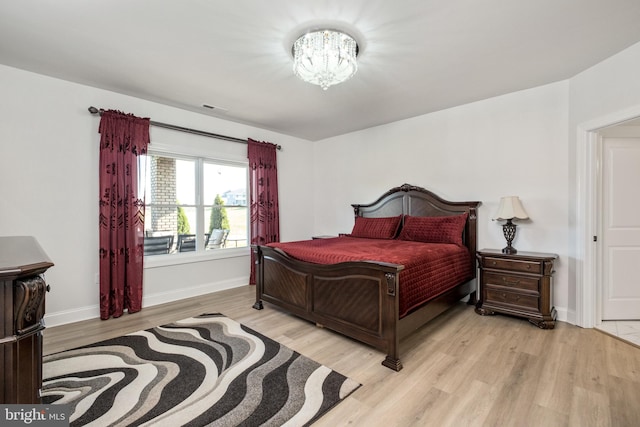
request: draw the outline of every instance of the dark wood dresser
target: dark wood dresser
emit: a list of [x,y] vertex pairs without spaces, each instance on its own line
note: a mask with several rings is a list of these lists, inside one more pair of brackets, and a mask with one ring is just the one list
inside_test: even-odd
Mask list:
[[17,236],[13,237],[0,237],[0,336],[1,349],[0,356],[0,404],[41,404],[40,395],[42,384],[42,333],[44,329],[45,297],[48,287],[41,275],[53,265],[34,237]]
[[554,254],[531,252],[519,252],[515,254],[504,254],[499,250],[483,249],[478,251],[480,298],[476,306],[476,313],[483,315],[491,315],[498,312],[527,318],[530,322],[543,329],[551,329],[555,327],[556,311],[552,304],[552,279],[554,262],[558,256]]

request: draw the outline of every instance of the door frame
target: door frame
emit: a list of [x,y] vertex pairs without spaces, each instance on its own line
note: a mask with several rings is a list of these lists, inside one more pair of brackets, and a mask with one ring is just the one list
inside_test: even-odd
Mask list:
[[628,120],[640,117],[640,105],[629,109],[617,112],[582,123],[577,126],[576,155],[576,249],[575,271],[576,277],[576,325],[586,328],[593,328],[601,323],[602,315],[601,297],[602,293],[602,288],[600,275],[602,271],[599,245],[593,241],[593,236],[601,236],[600,214],[601,205],[600,196],[601,192],[600,179],[602,151],[602,138],[599,132],[605,128],[614,126]]

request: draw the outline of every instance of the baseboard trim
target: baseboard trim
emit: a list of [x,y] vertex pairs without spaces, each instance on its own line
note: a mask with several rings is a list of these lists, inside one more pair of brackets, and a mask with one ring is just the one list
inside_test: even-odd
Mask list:
[[[212,283],[186,288],[182,288],[168,292],[164,292],[143,296],[142,304],[143,308],[162,304],[229,289],[244,286],[249,282],[249,276],[220,282]],[[100,317],[99,305],[91,305],[72,310],[68,310],[50,313],[45,314],[44,320],[46,327],[52,327]]]
[[573,310],[569,310],[566,308],[560,308],[556,307],[557,319],[559,321],[561,321],[575,325],[576,323],[576,318],[575,311]]

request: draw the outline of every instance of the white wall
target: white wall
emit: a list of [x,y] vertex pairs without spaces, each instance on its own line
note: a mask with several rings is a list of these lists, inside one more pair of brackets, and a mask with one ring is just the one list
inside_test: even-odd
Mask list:
[[[0,181],[2,185],[0,201],[0,235],[34,235],[55,264],[45,275],[53,290],[47,295],[47,325],[54,325],[98,316],[98,287],[94,281],[98,269],[98,117],[89,115],[88,106],[117,109],[154,120],[241,138],[249,137],[281,144],[284,149],[278,153],[282,239],[301,239],[312,235],[312,226],[307,219],[312,200],[311,193],[312,178],[301,172],[310,169],[313,153],[311,144],[307,141],[134,98],[0,65]],[[235,252],[231,258],[204,261],[196,256],[191,264],[149,267],[145,274],[144,306],[246,284],[249,273],[249,248]],[[177,143],[187,147],[198,147],[239,159],[246,159],[246,145],[217,140],[151,127],[151,143]]]
[[[578,125],[585,122],[636,107],[640,104],[640,79],[638,75],[640,67],[640,42],[590,68],[570,79],[570,128],[574,129]],[[572,141],[575,141],[575,133],[571,133]]]
[[482,202],[479,212],[479,247],[500,248],[506,246],[501,226],[491,220],[501,196],[518,195],[532,220],[519,222],[514,247],[522,251],[550,252],[560,255],[555,274],[554,301],[560,320],[566,320],[568,316],[568,214],[568,138],[567,131],[568,109],[568,82],[561,82],[482,101],[321,141],[314,143],[314,196],[315,210],[323,214],[315,216],[314,231],[318,234],[349,232],[354,224],[350,203],[371,203],[388,189],[406,183],[424,187],[449,200],[477,200]]

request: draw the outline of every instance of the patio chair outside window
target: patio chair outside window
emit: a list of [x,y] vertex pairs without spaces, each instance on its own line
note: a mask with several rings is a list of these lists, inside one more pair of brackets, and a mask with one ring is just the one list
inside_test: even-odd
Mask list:
[[171,249],[173,245],[173,240],[174,238],[171,234],[170,236],[166,236],[144,237],[144,256],[151,255],[169,254]]
[[217,248],[225,247],[226,241],[228,235],[230,230],[226,229],[213,229],[212,231],[211,238],[209,242],[208,248],[214,249]]
[[[177,244],[177,251],[181,252],[196,251],[196,234],[179,234]],[[206,232],[205,236],[204,248],[208,245],[210,238],[210,234]]]

